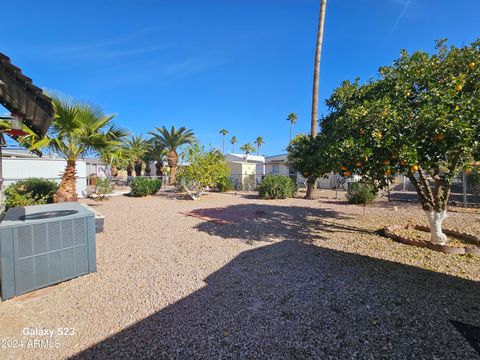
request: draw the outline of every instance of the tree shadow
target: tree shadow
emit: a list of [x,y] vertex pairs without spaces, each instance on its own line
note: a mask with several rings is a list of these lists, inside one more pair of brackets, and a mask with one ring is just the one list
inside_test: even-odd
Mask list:
[[257,241],[295,240],[301,242],[310,243],[316,240],[327,239],[328,233],[341,232],[359,232],[371,234],[375,234],[374,231],[358,227],[338,223],[331,220],[351,219],[348,215],[325,208],[320,208],[293,206],[282,206],[265,203],[261,204],[248,204],[232,205],[225,208],[226,213],[236,212],[240,213],[261,214],[241,221],[220,225],[214,222],[204,221],[195,226],[196,230],[224,238],[240,239],[250,243]]
[[413,358],[472,359],[480,357],[450,321],[462,322],[478,326],[480,322],[480,309],[478,303],[479,283],[397,263],[319,247],[296,241],[283,241],[243,252],[223,267],[205,279],[205,287],[76,355],[72,359],[244,359],[383,358]]

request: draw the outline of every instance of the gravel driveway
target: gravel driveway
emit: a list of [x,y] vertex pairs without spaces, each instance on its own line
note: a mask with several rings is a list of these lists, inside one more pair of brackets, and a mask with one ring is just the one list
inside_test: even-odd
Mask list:
[[[143,198],[116,197],[101,203],[85,201],[106,216],[104,233],[97,236],[98,272],[31,294],[0,303],[0,339],[20,339],[27,341],[38,337],[21,335],[24,328],[53,329],[74,328],[73,336],[53,336],[50,348],[41,348],[0,349],[1,359],[55,359],[71,357],[75,359],[187,359],[260,358],[301,359],[310,358],[333,359],[412,359],[480,359],[480,355],[454,326],[471,330],[468,326],[480,326],[480,257],[447,255],[396,243],[377,234],[377,230],[385,225],[413,221],[424,222],[422,212],[413,205],[381,202],[366,210],[332,198],[333,193],[323,191],[319,200],[290,199],[283,201],[263,201],[250,194],[209,194],[196,202],[177,199],[174,195]],[[230,224],[220,225],[180,214],[196,209],[221,206],[265,214]],[[480,216],[475,213],[452,213],[446,223],[448,227],[478,232]]]

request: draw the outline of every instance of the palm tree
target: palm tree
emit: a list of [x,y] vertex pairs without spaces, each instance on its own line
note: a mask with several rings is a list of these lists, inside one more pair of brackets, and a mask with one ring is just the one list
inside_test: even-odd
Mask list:
[[230,141],[230,142],[232,145],[232,153],[234,153],[235,144],[239,142],[238,141],[236,137],[234,136],[233,136]]
[[53,95],[52,99],[56,115],[48,134],[41,140],[34,136],[27,140],[30,150],[46,147],[54,151],[66,160],[67,164],[55,197],[55,202],[69,202],[77,200],[76,183],[76,162],[79,158],[99,152],[112,146],[119,145],[122,138],[128,134],[126,131],[113,125],[112,120],[115,115],[105,115],[100,107],[78,101],[63,96]]
[[298,119],[298,115],[292,112],[288,115],[287,119],[290,123],[290,139],[289,143],[291,143],[292,139],[293,126],[296,122]]
[[311,123],[311,136],[316,137],[318,129],[318,100],[320,77],[320,67],[322,48],[324,28],[325,17],[327,0],[321,0],[319,20],[317,34],[317,38],[315,56],[313,85],[312,100]]
[[255,143],[257,146],[257,157],[258,155],[261,147],[264,143],[264,141],[262,137],[260,136],[258,136],[255,141]]
[[240,150],[244,152],[245,152],[246,156],[247,155],[255,151],[255,148],[249,143],[247,143],[242,146],[241,146]]
[[162,146],[168,151],[168,155],[167,159],[170,170],[169,186],[175,184],[176,180],[176,173],[177,169],[178,157],[177,149],[181,146],[187,144],[191,144],[195,142],[195,138],[192,129],[188,130],[184,127],[179,128],[178,131],[173,125],[170,131],[164,126],[161,128],[157,127],[155,131],[149,132],[153,137],[153,141],[157,144]]
[[[318,128],[318,101],[320,78],[320,65],[322,49],[323,38],[325,18],[327,0],[321,0],[320,6],[320,10],[317,34],[314,68],[312,99],[311,124],[311,137],[314,138],[317,136]],[[305,198],[308,199],[314,199],[313,193],[314,194],[316,178],[314,182],[311,181],[307,183],[307,190]]]
[[138,135],[133,135],[129,138],[125,140],[125,149],[129,155],[131,162],[133,159],[134,168],[136,176],[141,176],[141,173],[143,165],[143,160],[144,156],[148,153],[150,149],[150,145],[148,141],[144,138],[142,134]]
[[224,144],[225,136],[229,133],[228,130],[224,129],[221,129],[219,133],[222,135],[222,154],[224,154]]
[[124,167],[128,165],[129,155],[124,147],[119,144],[115,144],[100,151],[100,156],[103,162],[107,163],[110,167],[111,171],[111,177],[118,177],[118,168]]
[[150,138],[149,141],[151,147],[150,148],[149,156],[151,160],[155,160],[156,162],[155,166],[156,170],[156,176],[163,176],[163,159],[166,154],[166,150],[164,146],[155,141],[155,138]]

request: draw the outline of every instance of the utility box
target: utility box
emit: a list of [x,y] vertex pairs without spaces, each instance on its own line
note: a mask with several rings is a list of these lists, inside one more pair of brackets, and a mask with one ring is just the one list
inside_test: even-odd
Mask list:
[[95,214],[77,203],[62,203],[10,208],[0,223],[0,263],[1,299],[3,300],[41,288],[45,287],[92,272],[96,271]]

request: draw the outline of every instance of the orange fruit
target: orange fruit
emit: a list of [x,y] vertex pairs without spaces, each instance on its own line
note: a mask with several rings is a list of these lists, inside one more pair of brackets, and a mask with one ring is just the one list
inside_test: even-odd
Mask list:
[[390,160],[386,159],[385,161],[384,159],[384,165],[389,165],[390,164]]
[[348,177],[352,174],[348,171],[347,171],[343,174],[347,177]]
[[418,171],[419,167],[417,165],[413,165],[412,167],[411,165],[411,171],[414,172]]
[[401,160],[400,163],[401,166],[405,166],[406,165],[406,161],[405,160]]
[[475,62],[471,62],[467,65],[472,69],[476,66]]
[[438,141],[442,141],[444,139],[444,135],[442,134],[438,134],[437,133],[436,138]]
[[362,163],[361,162],[357,162],[355,165],[358,167],[362,167]]
[[472,174],[472,170],[470,169],[466,170],[465,169],[465,174],[468,175]]
[[391,171],[390,170],[386,170],[388,171],[385,171],[385,175],[390,176],[391,175]]
[[458,92],[462,90],[463,88],[463,86],[459,84],[458,83],[455,87],[456,91]]
[[342,171],[346,171],[347,170],[346,166],[342,166],[341,169]]

